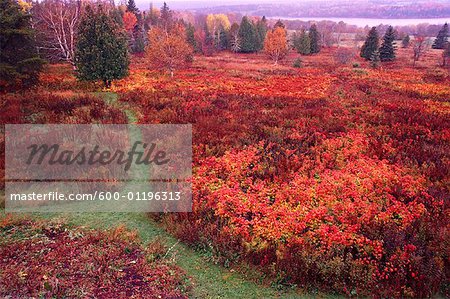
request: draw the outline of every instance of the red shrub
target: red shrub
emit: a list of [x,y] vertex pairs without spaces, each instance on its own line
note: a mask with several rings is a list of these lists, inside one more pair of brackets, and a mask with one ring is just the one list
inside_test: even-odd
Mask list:
[[[120,99],[134,106],[143,123],[193,123],[194,163],[194,179],[193,183],[194,213],[186,215],[167,215],[163,217],[169,230],[192,245],[209,248],[225,262],[241,259],[257,265],[289,282],[308,287],[314,286],[352,296],[397,297],[428,297],[440,290],[449,276],[449,255],[443,244],[448,244],[449,213],[448,200],[450,192],[448,179],[449,143],[448,111],[439,101],[446,90],[442,89],[440,94],[432,94],[436,101],[424,101],[398,89],[421,77],[395,74],[398,85],[386,80],[375,71],[363,75],[343,70],[338,81],[328,75],[319,85],[319,75],[307,73],[300,79],[292,74],[290,78],[268,74],[260,80],[267,88],[255,89],[256,82],[240,78],[240,89],[232,89],[233,78],[224,86],[221,80],[208,79],[209,86],[198,91],[195,79],[185,78],[192,86],[189,91],[184,88],[184,79],[178,88],[162,85],[150,92],[126,93]],[[325,88],[333,80],[333,88]],[[432,92],[422,88],[421,94]]]
[[0,295],[18,297],[70,297],[123,298],[127,297],[148,298],[187,298],[186,292],[190,287],[184,283],[186,278],[183,272],[175,266],[167,263],[161,259],[148,263],[145,251],[141,248],[134,235],[121,228],[106,233],[74,229],[58,224],[35,223],[24,220],[19,221],[4,221],[0,228],[3,239],[0,245],[1,265],[0,279],[4,282],[0,286]]

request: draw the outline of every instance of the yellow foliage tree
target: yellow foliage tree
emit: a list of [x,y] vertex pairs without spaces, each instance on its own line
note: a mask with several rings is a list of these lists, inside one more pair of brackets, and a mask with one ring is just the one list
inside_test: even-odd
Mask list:
[[33,5],[32,2],[27,1],[23,0],[18,0],[18,3],[23,12],[29,12],[31,9]]
[[223,14],[208,14],[206,20],[206,24],[208,32],[212,34],[214,38],[216,45],[220,42],[220,34],[223,30],[227,31],[230,29],[231,25],[227,15]]
[[149,32],[149,45],[146,49],[146,57],[149,64],[157,68],[167,68],[172,78],[174,73],[175,69],[183,67],[190,63],[192,60],[193,50],[186,40],[184,28],[180,26],[176,26],[172,30],[168,31],[158,27],[153,27]]
[[274,62],[276,64],[287,55],[288,51],[287,37],[287,33],[285,29],[281,27],[277,27],[267,33],[266,38],[264,44],[264,51]]

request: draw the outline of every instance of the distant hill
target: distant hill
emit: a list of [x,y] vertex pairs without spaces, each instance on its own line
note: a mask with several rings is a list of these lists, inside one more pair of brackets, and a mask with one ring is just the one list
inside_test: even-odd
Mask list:
[[[397,19],[420,18],[441,18],[450,17],[450,0],[432,1],[400,1],[396,0],[386,1],[373,1],[365,0],[361,1],[353,0],[333,0],[329,1],[311,1],[292,3],[280,3],[272,4],[265,2],[260,3],[221,5],[215,6],[214,2],[205,3],[205,7],[201,8],[201,2],[196,3],[197,8],[185,7],[185,9],[193,10],[200,13],[238,13],[252,15],[264,15],[268,17],[335,17],[358,18],[376,18]],[[178,2],[176,6],[182,8],[184,3]]]

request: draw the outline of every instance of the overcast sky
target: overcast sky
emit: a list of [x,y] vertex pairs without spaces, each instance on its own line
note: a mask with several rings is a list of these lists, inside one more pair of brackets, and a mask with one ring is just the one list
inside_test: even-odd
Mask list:
[[[170,7],[178,8],[183,7],[189,8],[202,7],[220,6],[225,5],[248,4],[279,3],[290,3],[313,2],[329,2],[329,0],[308,0],[304,1],[300,0],[225,0],[195,0],[191,1],[187,0],[168,0],[167,3]],[[136,1],[140,7],[148,7],[151,1],[155,7],[161,6],[164,1],[137,0]]]
[[[174,9],[188,9],[203,8],[217,6],[252,4],[265,4],[269,3],[276,4],[284,4],[288,3],[295,4],[316,2],[314,3],[347,2],[352,2],[356,4],[363,2],[368,2],[384,4],[403,4],[407,3],[411,4],[433,2],[450,3],[450,0],[429,0],[431,1],[423,0],[166,0],[167,4]],[[149,8],[151,1],[154,7],[161,7],[164,1],[164,0],[153,1],[151,0],[135,0],[139,7],[145,9]],[[128,0],[121,0],[126,1]]]

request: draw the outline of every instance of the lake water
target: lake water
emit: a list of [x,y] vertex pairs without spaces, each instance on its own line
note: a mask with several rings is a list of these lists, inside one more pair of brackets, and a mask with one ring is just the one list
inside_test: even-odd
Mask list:
[[450,23],[450,17],[446,18],[420,19],[378,19],[356,18],[338,18],[316,17],[301,17],[297,18],[283,17],[270,17],[270,19],[300,20],[301,21],[322,21],[327,20],[337,22],[343,21],[344,22],[351,25],[356,25],[360,27],[369,26],[376,26],[382,24],[397,26],[416,25],[425,23],[434,24],[443,24],[446,22]]

